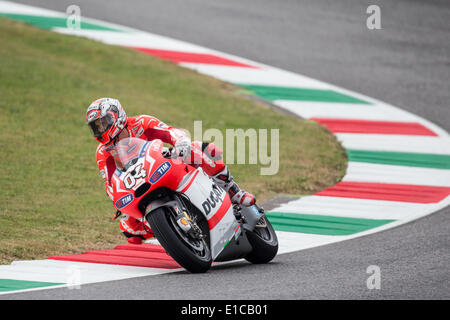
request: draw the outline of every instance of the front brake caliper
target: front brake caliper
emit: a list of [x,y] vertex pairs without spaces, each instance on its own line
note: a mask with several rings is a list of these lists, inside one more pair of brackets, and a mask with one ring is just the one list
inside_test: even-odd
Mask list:
[[185,210],[182,213],[177,215],[177,223],[182,230],[187,233],[189,233],[191,230],[192,229],[191,222],[192,221],[190,217]]

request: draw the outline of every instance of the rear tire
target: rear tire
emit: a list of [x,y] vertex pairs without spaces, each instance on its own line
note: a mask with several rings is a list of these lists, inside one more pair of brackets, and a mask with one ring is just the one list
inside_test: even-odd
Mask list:
[[254,264],[261,264],[270,262],[276,255],[278,251],[278,242],[276,233],[266,216],[263,216],[262,218],[267,225],[265,228],[260,228],[256,227],[252,232],[247,232],[247,237],[253,249],[245,258],[248,261]]
[[[180,235],[176,229],[177,227],[176,222],[173,223],[174,219],[173,217],[166,207],[161,207],[147,215],[147,219],[156,237],[162,246],[172,258],[184,268],[190,272],[195,273],[203,273],[209,270],[212,262],[212,258],[208,243],[204,241],[203,245],[205,249],[203,253],[195,251]],[[202,227],[199,222],[199,227],[202,228]],[[203,228],[202,232],[206,232]]]

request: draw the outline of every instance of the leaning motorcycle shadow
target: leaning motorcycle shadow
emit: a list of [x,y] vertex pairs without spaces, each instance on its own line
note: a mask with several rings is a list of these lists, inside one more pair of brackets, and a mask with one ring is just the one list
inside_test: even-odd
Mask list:
[[[213,262],[210,270],[205,273],[200,274],[206,274],[210,275],[215,273],[213,272],[227,271],[231,271],[234,275],[237,270],[245,271],[251,268],[254,270],[256,268],[258,269],[262,267],[265,268],[277,267],[281,263],[273,260],[269,263],[261,264],[252,264],[247,261],[243,259],[229,262]],[[176,272],[177,275],[192,275],[194,274],[184,269]]]

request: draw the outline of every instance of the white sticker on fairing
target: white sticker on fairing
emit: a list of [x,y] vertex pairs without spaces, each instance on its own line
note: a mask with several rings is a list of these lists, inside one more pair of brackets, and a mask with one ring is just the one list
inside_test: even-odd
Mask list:
[[[227,196],[225,190],[218,191],[213,187],[214,183],[208,175],[204,173],[202,169],[198,168],[199,172],[189,188],[185,192],[193,204],[210,220],[217,212],[220,209],[225,197]],[[229,207],[222,218],[210,231],[210,241],[213,260],[217,257],[224,248],[225,244],[233,237],[238,223],[233,213],[233,208],[230,201]]]
[[203,210],[206,215],[206,216],[210,217],[211,212],[217,211],[222,203],[225,197],[225,190],[216,186],[214,189],[214,187],[204,202],[203,200],[202,206]]

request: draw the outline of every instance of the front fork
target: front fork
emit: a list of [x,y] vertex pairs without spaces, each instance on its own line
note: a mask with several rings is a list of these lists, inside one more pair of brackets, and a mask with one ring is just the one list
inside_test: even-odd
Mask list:
[[[186,208],[184,203],[177,194],[174,199],[165,203],[164,205],[170,208],[171,214],[173,214],[174,219],[181,230],[188,235],[192,237],[200,240],[206,238],[206,236],[199,227],[196,222],[191,216],[188,209]],[[147,214],[149,213],[148,208],[145,213]]]
[[255,227],[266,227],[265,223],[261,225],[260,221],[265,221],[265,219],[261,219],[265,216],[265,212],[263,208],[256,205],[256,204],[248,207],[235,204],[233,205],[234,213],[236,218],[242,225],[244,229],[249,231],[253,231]]

